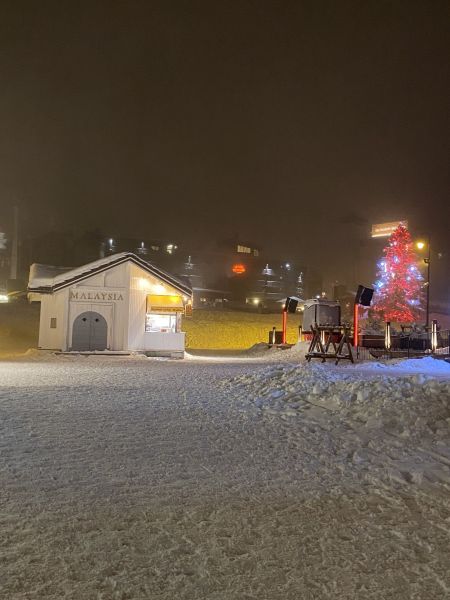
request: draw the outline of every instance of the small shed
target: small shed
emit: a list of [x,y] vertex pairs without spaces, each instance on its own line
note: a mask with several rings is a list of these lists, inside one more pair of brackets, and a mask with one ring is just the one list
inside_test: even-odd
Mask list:
[[141,351],[153,354],[183,354],[185,347],[185,333],[181,331],[181,319],[186,307],[192,305],[192,289],[188,283],[156,267],[130,252],[125,252],[106,257],[74,269],[35,264],[31,265],[28,289],[29,300],[41,302],[39,341],[39,348],[66,351]]

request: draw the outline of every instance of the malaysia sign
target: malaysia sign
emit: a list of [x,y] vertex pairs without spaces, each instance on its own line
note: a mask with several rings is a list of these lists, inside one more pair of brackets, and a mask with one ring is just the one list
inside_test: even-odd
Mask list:
[[101,301],[105,302],[118,301],[123,301],[124,297],[123,292],[106,290],[102,291],[98,290],[93,291],[91,290],[75,289],[77,290],[70,290],[70,301]]

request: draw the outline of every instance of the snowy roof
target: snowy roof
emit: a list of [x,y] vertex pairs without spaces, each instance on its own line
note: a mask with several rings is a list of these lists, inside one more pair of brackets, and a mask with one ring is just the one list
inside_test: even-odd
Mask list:
[[71,267],[63,267],[47,265],[37,263],[33,263],[30,268],[29,281],[29,287],[39,287],[49,285],[55,278],[68,272],[74,269]]
[[51,293],[91,276],[128,261],[132,262],[154,276],[162,280],[184,294],[192,296],[192,288],[186,283],[164,271],[145,261],[141,258],[130,252],[123,252],[108,256],[76,268],[57,267],[48,265],[36,264],[31,265],[28,287],[28,292]]
[[334,307],[339,305],[341,304],[337,301],[324,299],[322,298],[314,298],[306,300],[305,300],[304,304],[305,308],[308,308],[315,305],[330,306]]

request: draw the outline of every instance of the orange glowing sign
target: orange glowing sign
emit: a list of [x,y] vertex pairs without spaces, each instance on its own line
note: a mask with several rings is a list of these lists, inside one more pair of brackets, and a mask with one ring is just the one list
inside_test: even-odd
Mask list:
[[241,263],[237,263],[232,266],[232,272],[238,275],[244,274],[246,271],[246,267]]

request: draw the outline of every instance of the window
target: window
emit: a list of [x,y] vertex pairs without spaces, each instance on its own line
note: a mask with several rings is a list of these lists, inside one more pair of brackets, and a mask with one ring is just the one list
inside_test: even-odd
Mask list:
[[55,318],[50,318],[50,328],[54,329],[57,328],[57,319]]
[[176,314],[162,314],[146,313],[146,320],[145,331],[147,332],[176,333],[176,324],[177,318]]

